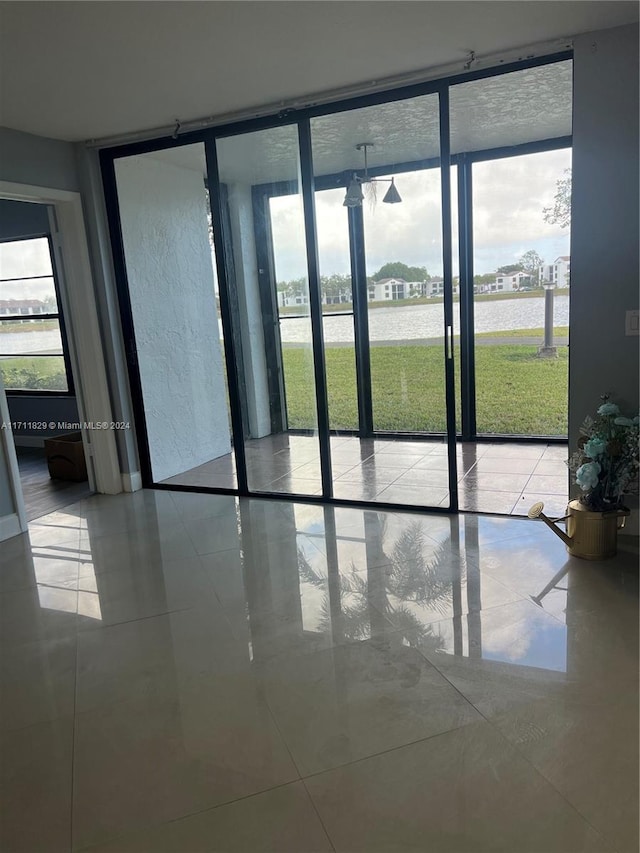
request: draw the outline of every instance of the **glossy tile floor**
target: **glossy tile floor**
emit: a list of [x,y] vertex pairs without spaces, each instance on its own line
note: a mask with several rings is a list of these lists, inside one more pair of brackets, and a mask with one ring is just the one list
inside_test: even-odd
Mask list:
[[[459,505],[463,511],[525,516],[532,503],[542,500],[548,514],[559,517],[565,514],[568,497],[567,444],[548,444],[543,442],[513,443],[458,442],[457,453]],[[442,441],[394,440],[366,439],[333,436],[331,441],[334,496],[341,499],[445,507],[449,506],[447,447]],[[322,494],[318,442],[317,437],[293,435],[285,433],[247,442],[246,454],[250,490],[305,495]],[[168,484],[222,488],[236,488],[235,465],[232,455],[228,455],[163,481]]]
[[595,564],[568,558],[563,544],[541,522],[510,518],[387,513],[186,493],[143,491],[133,495],[97,496],[35,521],[27,534],[0,545],[0,657],[1,665],[0,850],[5,851],[137,851],[141,853],[369,851],[569,853],[637,850],[638,756],[638,662],[637,555]]

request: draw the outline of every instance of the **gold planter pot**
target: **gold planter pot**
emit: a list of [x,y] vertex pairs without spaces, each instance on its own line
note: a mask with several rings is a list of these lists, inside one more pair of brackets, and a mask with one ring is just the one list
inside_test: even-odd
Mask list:
[[567,535],[571,541],[567,546],[568,553],[574,556],[589,560],[598,560],[612,557],[616,555],[617,547],[617,532],[624,526],[626,518],[630,513],[628,509],[622,509],[603,512],[597,512],[590,510],[576,499],[568,504],[566,524]]

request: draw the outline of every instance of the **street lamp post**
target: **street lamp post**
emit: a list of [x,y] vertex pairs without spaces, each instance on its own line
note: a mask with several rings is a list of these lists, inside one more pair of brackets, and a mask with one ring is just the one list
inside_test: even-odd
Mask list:
[[544,345],[538,348],[538,357],[553,358],[558,358],[557,348],[554,344],[553,325],[554,327],[554,294],[555,284],[551,282],[546,282],[542,284],[545,291],[545,312]]

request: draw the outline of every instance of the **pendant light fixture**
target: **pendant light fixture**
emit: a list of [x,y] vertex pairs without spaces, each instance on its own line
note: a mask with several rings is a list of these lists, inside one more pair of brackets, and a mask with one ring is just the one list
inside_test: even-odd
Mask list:
[[353,174],[348,186],[346,194],[343,202],[343,206],[348,207],[357,207],[361,206],[364,199],[363,185],[381,182],[389,182],[391,184],[382,201],[389,204],[400,203],[402,199],[395,185],[394,178],[373,178],[368,176],[368,162],[367,149],[373,147],[374,143],[368,142],[359,143],[355,146],[356,150],[364,152],[364,174],[361,178],[355,171]]

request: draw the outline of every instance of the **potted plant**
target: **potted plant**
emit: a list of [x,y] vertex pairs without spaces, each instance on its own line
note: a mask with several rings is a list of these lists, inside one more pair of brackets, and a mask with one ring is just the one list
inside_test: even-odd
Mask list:
[[622,416],[617,405],[609,401],[609,395],[604,395],[595,417],[587,417],[581,427],[577,450],[566,463],[582,493],[581,497],[568,503],[567,534],[572,541],[568,548],[570,554],[588,559],[600,559],[615,555],[618,528],[622,527],[629,510],[624,505],[624,495],[638,494],[639,450],[639,417],[630,418]]

